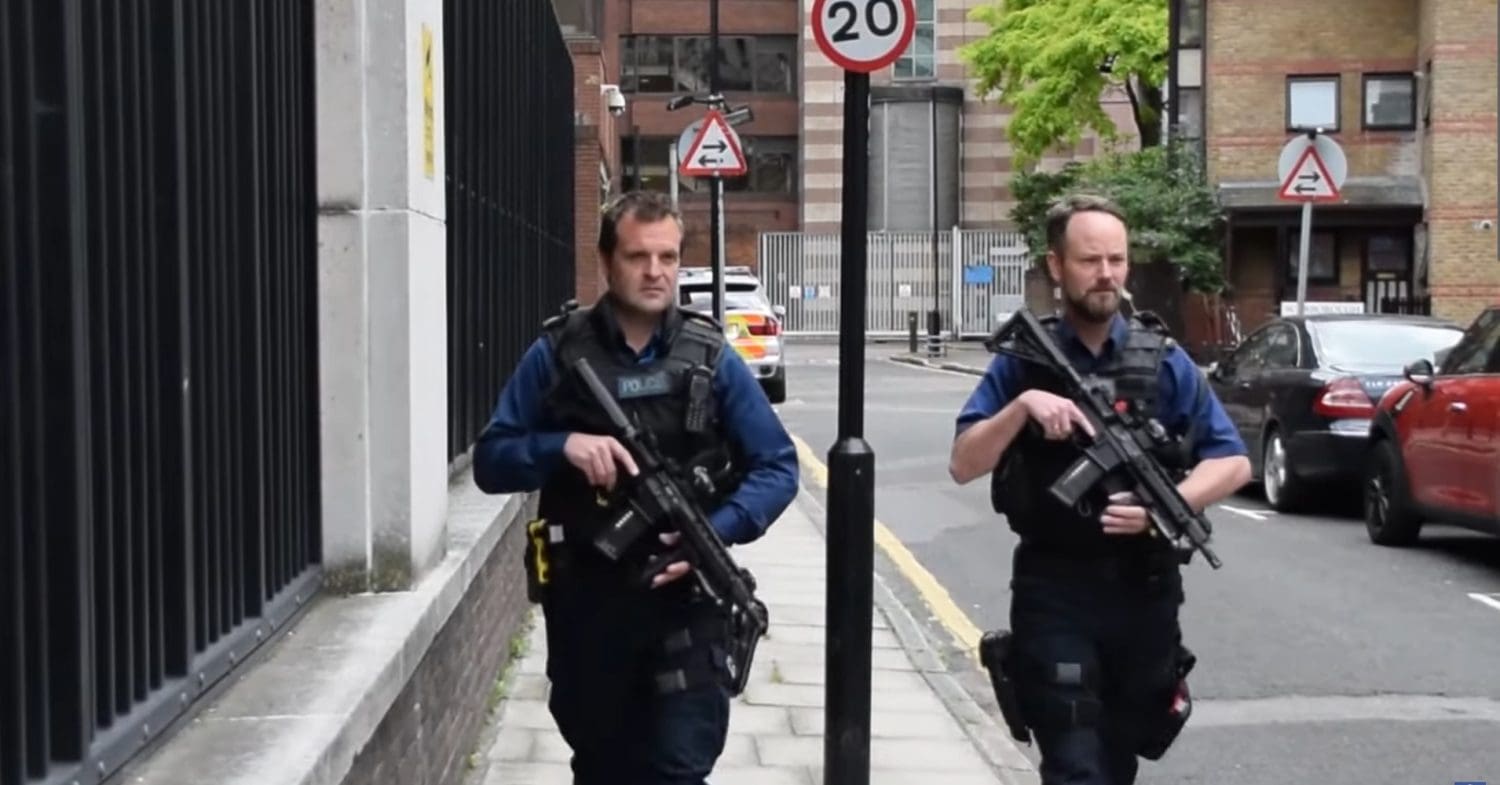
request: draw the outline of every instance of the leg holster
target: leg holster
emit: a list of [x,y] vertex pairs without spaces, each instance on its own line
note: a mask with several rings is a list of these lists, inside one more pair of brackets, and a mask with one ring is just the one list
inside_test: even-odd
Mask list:
[[1035,731],[1050,731],[1099,726],[1102,714],[1102,704],[1099,698],[1099,676],[1096,663],[1062,661],[1058,658],[1043,660],[1019,658],[1015,671],[1021,712],[1028,726]]
[[1159,760],[1174,742],[1191,715],[1192,701],[1186,678],[1196,663],[1196,657],[1189,649],[1179,644],[1174,658],[1170,664],[1171,672],[1167,687],[1158,696],[1157,710],[1150,716],[1143,718],[1146,724],[1143,732],[1141,746],[1137,751],[1140,756],[1149,760]]
[[1017,741],[1029,744],[1031,739],[1020,705],[1013,674],[1014,664],[1011,654],[1012,634],[1006,630],[987,631],[981,639],[979,646],[980,661],[987,671],[1002,716],[1012,737]]

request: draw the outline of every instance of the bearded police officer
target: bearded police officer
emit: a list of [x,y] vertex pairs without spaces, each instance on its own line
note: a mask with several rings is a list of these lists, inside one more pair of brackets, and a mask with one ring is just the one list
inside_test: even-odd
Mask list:
[[[681,218],[665,197],[632,191],[609,205],[602,217],[597,249],[608,290],[593,307],[571,309],[549,321],[502,391],[496,410],[474,449],[476,483],[490,494],[542,490],[531,549],[544,549],[545,574],[539,576],[534,552],[527,555],[529,586],[542,606],[546,624],[551,713],[573,753],[574,783],[702,783],[724,749],[730,704],[723,623],[685,575],[690,565],[676,561],[647,581],[639,580],[641,564],[612,562],[591,547],[591,539],[620,512],[602,502],[623,474],[639,471],[628,452],[603,428],[603,415],[571,371],[572,361],[584,356],[626,411],[654,436],[665,458],[688,465],[722,468],[717,498],[700,500],[718,534],[729,545],[757,540],[790,503],[797,491],[798,469],[794,446],[753,376],[712,319],[677,307],[677,277],[682,239]],[[650,540],[648,551],[663,551],[679,535],[666,533]]]
[[[949,472],[960,485],[991,474],[993,503],[1020,537],[1013,556],[1010,648],[1006,668],[1015,684],[1016,708],[1039,745],[1043,785],[1128,785],[1135,780],[1139,756],[1156,757],[1146,737],[1168,707],[1186,650],[1180,647],[1181,560],[1164,538],[1155,537],[1144,508],[1127,492],[1096,501],[1091,516],[1061,505],[1045,491],[1081,454],[1071,439],[1075,429],[1092,436],[1090,425],[1074,402],[1054,393],[1049,371],[1007,354],[997,354],[958,416]],[[1160,456],[1168,468],[1176,467],[1181,495],[1197,512],[1233,493],[1248,481],[1250,469],[1243,442],[1193,362],[1154,322],[1122,316],[1118,310],[1129,271],[1127,230],[1121,210],[1106,199],[1075,195],[1059,202],[1046,215],[1047,269],[1065,299],[1060,317],[1043,320],[1063,353],[1086,380],[1110,379],[1119,396],[1132,398],[1180,440],[1174,452]]]

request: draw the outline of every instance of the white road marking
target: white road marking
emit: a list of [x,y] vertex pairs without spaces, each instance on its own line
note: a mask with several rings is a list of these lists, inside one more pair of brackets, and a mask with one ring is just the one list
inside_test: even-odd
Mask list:
[[1341,695],[1319,696],[1290,695],[1276,697],[1241,699],[1202,699],[1194,701],[1192,719],[1187,728],[1193,728],[1373,720],[1408,722],[1469,721],[1500,721],[1500,702],[1489,698],[1434,695]]
[[892,359],[888,358],[882,358],[884,362],[891,365],[900,366],[910,369],[918,369],[936,373],[945,374],[977,381],[981,376],[974,374],[961,372],[934,366],[903,362]]
[[1243,508],[1220,504],[1219,508],[1239,515],[1261,521],[1267,520],[1268,516],[1274,514],[1274,511]]
[[1500,593],[1489,594],[1473,593],[1467,594],[1470,598],[1489,606],[1500,611]]

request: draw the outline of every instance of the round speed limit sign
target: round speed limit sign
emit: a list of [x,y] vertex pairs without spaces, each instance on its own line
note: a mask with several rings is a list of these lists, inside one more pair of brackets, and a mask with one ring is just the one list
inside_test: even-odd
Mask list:
[[811,14],[814,37],[820,49],[832,62],[849,71],[869,73],[890,65],[907,49],[913,38],[915,26],[915,0],[815,0]]

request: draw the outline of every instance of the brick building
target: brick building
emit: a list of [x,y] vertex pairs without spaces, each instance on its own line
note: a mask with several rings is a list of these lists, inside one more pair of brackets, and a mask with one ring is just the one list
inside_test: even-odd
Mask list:
[[618,179],[620,171],[617,118],[609,112],[605,99],[607,90],[616,88],[620,59],[619,38],[611,33],[618,27],[616,4],[611,0],[552,0],[572,59],[574,83],[574,139],[575,277],[576,295],[581,303],[592,303],[602,289],[603,280],[598,267],[596,248],[598,223],[596,218]]
[[[725,180],[727,264],[755,265],[760,231],[836,232],[841,208],[843,72],[820,53],[809,22],[812,0],[720,0],[721,81],[731,107],[749,105],[755,119],[736,128],[745,144],[751,171],[747,177]],[[871,153],[871,229],[920,230],[937,227],[1005,228],[1013,202],[1007,189],[1012,167],[1004,130],[1006,109],[976,96],[971,76],[956,54],[960,46],[987,33],[985,24],[968,20],[971,10],[989,0],[917,0],[916,35],[904,58],[872,76]],[[619,83],[629,103],[615,123],[620,135],[621,187],[669,188],[671,146],[687,125],[703,113],[699,106],[668,113],[666,103],[672,96],[707,92],[709,9],[708,0],[610,0],[620,43]],[[707,183],[690,178],[680,181],[680,200],[690,226],[685,251],[690,263],[708,263]],[[1042,162],[1045,167],[1094,152],[1094,139],[1085,137],[1076,150],[1063,150]],[[1133,127],[1124,95],[1109,98],[1105,104],[1123,130]]]
[[[757,239],[760,230],[791,230],[799,226],[799,101],[803,93],[799,80],[798,46],[799,6],[796,0],[720,0],[720,88],[732,107],[749,105],[754,119],[736,127],[750,165],[747,176],[724,179],[726,264],[754,264]],[[665,105],[673,96],[708,94],[710,38],[708,0],[611,0],[619,46],[619,85],[627,99],[626,109],[616,122],[620,147],[622,188],[639,186],[666,191],[671,183],[671,149],[685,128],[703,115],[704,107],[694,105],[670,113]],[[710,259],[707,179],[680,178],[679,200],[688,228],[684,251],[686,265],[706,265]]]
[[1211,180],[1230,216],[1225,261],[1242,321],[1248,328],[1279,312],[1282,302],[1295,301],[1300,206],[1277,199],[1277,153],[1298,127],[1321,126],[1342,146],[1348,160],[1348,177],[1338,201],[1314,206],[1307,300],[1363,302],[1367,311],[1421,307],[1429,294],[1433,313],[1466,322],[1485,304],[1500,300],[1500,270],[1496,249],[1496,14],[1493,0],[1330,0],[1316,4],[1292,0],[1179,0],[1178,118],[1190,134],[1199,129]]

